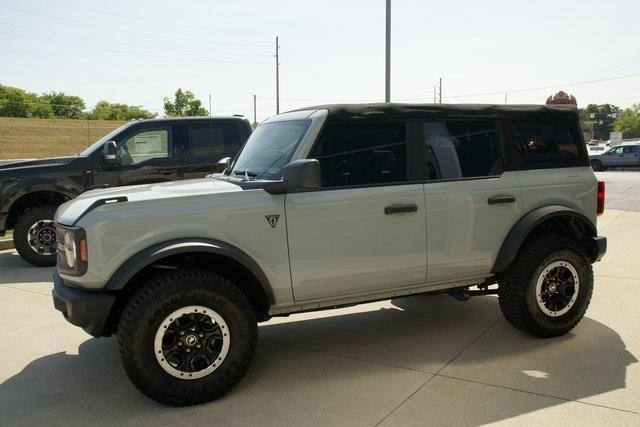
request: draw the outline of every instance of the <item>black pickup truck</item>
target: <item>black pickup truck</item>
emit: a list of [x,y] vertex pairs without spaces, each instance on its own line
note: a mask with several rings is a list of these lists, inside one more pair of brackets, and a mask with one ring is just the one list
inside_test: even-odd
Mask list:
[[181,118],[142,120],[129,122],[109,133],[82,152],[74,156],[26,161],[0,165],[0,237],[8,230],[13,229],[13,238],[16,249],[25,260],[37,266],[56,265],[56,239],[53,218],[57,206],[86,191],[100,188],[141,184],[203,177],[213,172],[217,162],[226,157],[234,157],[251,132],[250,122],[243,117]]

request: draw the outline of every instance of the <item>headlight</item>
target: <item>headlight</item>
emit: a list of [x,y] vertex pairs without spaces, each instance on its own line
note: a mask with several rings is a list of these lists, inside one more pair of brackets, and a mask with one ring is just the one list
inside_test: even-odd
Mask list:
[[88,263],[88,250],[85,230],[79,227],[72,227],[56,224],[57,244],[57,264],[58,270],[62,273],[75,276],[83,275],[87,271]]
[[64,235],[64,249],[67,266],[72,269],[75,267],[77,259],[77,253],[76,244],[73,236],[70,231],[66,231]]

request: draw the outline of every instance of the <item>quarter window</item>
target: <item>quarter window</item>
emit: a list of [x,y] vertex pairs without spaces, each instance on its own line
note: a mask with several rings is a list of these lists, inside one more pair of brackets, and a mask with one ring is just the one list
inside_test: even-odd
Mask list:
[[503,166],[500,145],[496,123],[492,121],[434,121],[423,124],[427,158],[428,179],[433,180],[492,176],[502,174]]
[[323,186],[328,187],[363,185],[407,181],[407,152],[406,131],[404,123],[354,123],[350,124],[328,124],[310,157],[320,160]]
[[583,156],[579,147],[581,143],[575,124],[571,122],[558,122],[528,121],[526,122],[515,122],[513,126],[518,154],[522,163],[530,167],[556,167],[566,166],[570,163],[578,163]]

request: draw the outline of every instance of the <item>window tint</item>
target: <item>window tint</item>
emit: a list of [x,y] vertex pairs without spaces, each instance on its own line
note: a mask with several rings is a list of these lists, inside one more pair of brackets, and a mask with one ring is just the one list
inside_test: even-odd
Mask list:
[[518,155],[524,164],[534,168],[536,164],[541,166],[545,164],[549,167],[562,166],[580,161],[583,157],[579,149],[580,139],[575,124],[571,122],[558,122],[528,121],[526,122],[515,122],[513,126],[515,135]]
[[165,158],[171,155],[168,129],[163,128],[152,130],[142,130],[127,138],[123,144],[119,148],[119,156],[123,165],[137,164],[150,159],[157,158]]
[[492,121],[437,121],[424,123],[423,126],[427,155],[428,180],[491,176],[501,174],[503,170],[501,153],[496,123]]
[[185,133],[190,151],[188,152],[193,156],[202,156],[224,154],[233,154],[239,150],[241,143],[238,129],[235,125],[228,123],[213,123],[193,123],[185,125]]
[[407,163],[406,132],[404,123],[356,123],[352,124],[329,124],[325,129],[310,157],[320,160],[323,186],[327,187],[361,185],[403,181],[407,180]]
[[623,154],[634,154],[638,152],[638,147],[636,146],[624,146],[623,149]]

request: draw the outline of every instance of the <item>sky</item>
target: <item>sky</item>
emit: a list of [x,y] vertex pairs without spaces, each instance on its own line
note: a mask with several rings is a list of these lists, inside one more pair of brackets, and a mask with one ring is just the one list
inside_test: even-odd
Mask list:
[[[138,0],[134,1],[56,0],[0,0],[0,83],[38,93],[60,91],[83,97],[90,108],[100,100],[138,105],[162,115],[162,99],[180,88],[191,90],[207,106],[211,93],[213,115],[241,114],[253,118],[253,94],[257,96],[257,121],[275,115],[275,37],[280,40],[280,112],[328,102],[381,102],[384,95],[385,0],[262,1],[254,0]],[[433,102],[434,85],[443,78],[443,103],[505,103],[524,103],[544,103],[548,96],[562,89],[577,97],[579,107],[592,103],[611,103],[624,107],[640,102],[640,5],[639,0],[546,0],[528,1],[468,0],[432,1],[392,0],[391,100],[395,102]]]

